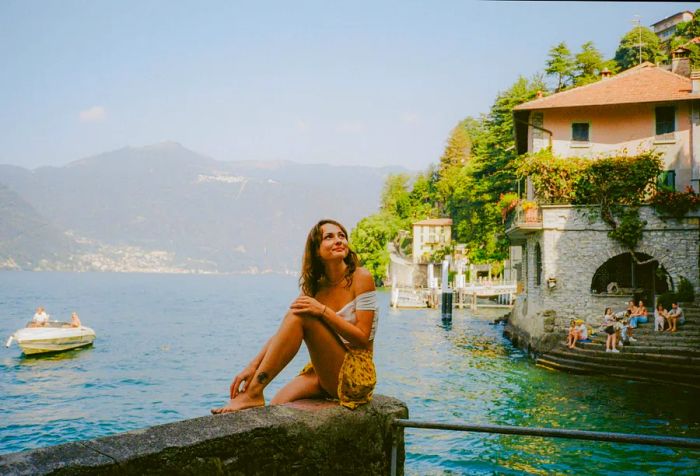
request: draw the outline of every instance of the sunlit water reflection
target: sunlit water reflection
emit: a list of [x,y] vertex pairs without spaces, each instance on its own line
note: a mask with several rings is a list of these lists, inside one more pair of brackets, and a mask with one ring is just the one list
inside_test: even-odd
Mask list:
[[[54,317],[67,318],[76,309],[84,322],[98,332],[94,347],[45,357],[23,358],[16,346],[0,350],[0,454],[100,436],[207,414],[208,409],[224,401],[231,376],[243,366],[276,328],[283,311],[298,292],[293,278],[285,277],[32,273],[0,273],[0,337],[6,336],[25,323],[37,305],[44,305]],[[491,323],[502,311],[455,311],[452,326],[445,328],[437,311],[388,309],[388,293],[380,293],[381,315],[375,348],[379,382],[377,391],[408,403],[412,419],[563,428],[700,437],[700,414],[695,393],[665,386],[551,372],[535,367],[530,359],[502,337],[502,327]],[[407,474],[549,474],[618,472],[700,474],[700,452],[684,450],[564,440],[406,429]],[[271,395],[308,360],[304,350],[269,388]]]

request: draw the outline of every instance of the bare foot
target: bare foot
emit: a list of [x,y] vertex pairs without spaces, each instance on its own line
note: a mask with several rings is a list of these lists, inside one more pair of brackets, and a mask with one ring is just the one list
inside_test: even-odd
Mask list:
[[255,407],[264,406],[265,404],[264,396],[261,394],[257,395],[241,392],[234,399],[230,399],[229,403],[225,406],[220,408],[211,409],[211,414],[220,414],[233,412]]

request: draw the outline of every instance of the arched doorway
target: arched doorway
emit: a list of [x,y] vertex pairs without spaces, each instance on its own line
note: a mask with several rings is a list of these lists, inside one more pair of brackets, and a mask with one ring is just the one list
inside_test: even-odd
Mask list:
[[633,294],[636,299],[643,299],[647,303],[652,304],[654,296],[672,290],[673,284],[666,270],[648,255],[643,253],[635,253],[637,260],[632,257],[631,253],[627,252],[618,255],[608,260],[596,270],[591,283],[591,293],[600,294],[608,293],[610,288],[628,294]]

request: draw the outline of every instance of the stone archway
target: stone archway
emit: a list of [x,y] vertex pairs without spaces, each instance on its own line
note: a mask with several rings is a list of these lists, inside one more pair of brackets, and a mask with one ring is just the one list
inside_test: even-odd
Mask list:
[[[612,292],[635,295],[637,299],[641,298],[648,302],[653,302],[654,294],[659,294],[673,290],[674,285],[668,271],[648,254],[639,252],[634,253],[638,260],[634,260],[630,252],[623,252],[610,258],[597,268],[591,281],[590,289],[592,294],[604,294]],[[645,263],[640,265],[639,262]]]

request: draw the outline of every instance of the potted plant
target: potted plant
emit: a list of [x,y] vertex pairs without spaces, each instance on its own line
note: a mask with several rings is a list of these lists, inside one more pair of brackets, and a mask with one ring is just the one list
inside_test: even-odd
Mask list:
[[509,192],[505,194],[501,194],[499,199],[498,206],[500,210],[502,215],[502,220],[505,224],[508,214],[516,208],[519,202],[519,195],[513,192]]
[[525,222],[534,223],[539,221],[538,216],[538,211],[537,202],[530,200],[525,200],[521,202],[521,206],[525,216]]

